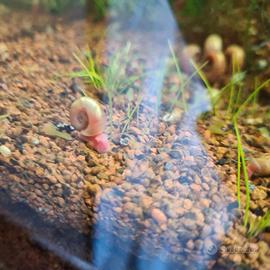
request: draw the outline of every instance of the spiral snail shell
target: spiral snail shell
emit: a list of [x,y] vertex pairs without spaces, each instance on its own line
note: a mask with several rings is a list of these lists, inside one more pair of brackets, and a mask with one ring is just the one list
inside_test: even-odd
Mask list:
[[70,120],[75,129],[79,131],[80,137],[83,140],[87,142],[95,149],[99,152],[103,153],[109,150],[109,143],[106,134],[104,134],[105,124],[105,119],[103,111],[101,107],[98,102],[93,99],[89,97],[81,97],[73,102],[71,106],[70,115]]
[[84,136],[95,136],[103,132],[105,124],[105,122],[103,112],[99,104],[93,99],[89,97],[82,97],[74,101],[71,107],[70,116],[71,123],[74,127],[76,130],[80,131],[80,134]]
[[220,51],[211,51],[213,52],[209,52],[206,56],[206,59],[209,60],[210,68],[207,73],[207,76],[210,81],[214,80],[218,77],[223,75],[225,73],[226,69],[226,62],[225,55]]

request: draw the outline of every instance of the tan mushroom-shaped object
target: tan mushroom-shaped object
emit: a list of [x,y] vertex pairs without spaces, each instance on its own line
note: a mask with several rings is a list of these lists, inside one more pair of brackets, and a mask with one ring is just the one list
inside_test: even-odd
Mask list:
[[93,99],[89,97],[81,97],[73,102],[71,106],[70,115],[70,120],[75,129],[79,131],[80,138],[85,141],[89,143],[94,149],[101,153],[107,152],[109,149],[109,144],[107,136],[104,132],[105,126],[105,117],[102,109],[99,103]]
[[230,63],[231,69],[233,66],[237,69],[242,69],[244,65],[245,59],[245,53],[243,48],[237,45],[233,44],[229,46],[228,46],[225,52],[225,54],[228,58]]

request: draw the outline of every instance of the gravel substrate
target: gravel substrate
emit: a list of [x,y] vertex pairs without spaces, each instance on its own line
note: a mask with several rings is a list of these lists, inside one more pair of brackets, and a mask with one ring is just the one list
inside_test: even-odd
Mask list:
[[[78,20],[67,24],[57,23],[48,30],[40,32],[33,31],[28,35],[17,38],[17,31],[11,29],[9,35],[3,35],[0,42],[8,48],[4,59],[0,60],[0,115],[8,115],[6,119],[1,120],[0,133],[0,144],[5,146],[12,152],[6,156],[0,155],[0,189],[5,191],[14,203],[23,202],[33,209],[42,217],[58,226],[70,227],[84,234],[92,234],[94,239],[102,239],[106,235],[106,243],[101,241],[93,245],[93,259],[100,270],[105,265],[98,245],[119,243],[125,250],[147,260],[158,257],[163,262],[172,262],[188,269],[200,269],[238,265],[251,265],[251,269],[267,269],[269,262],[268,240],[247,240],[240,224],[240,214],[237,208],[235,193],[235,164],[219,165],[225,153],[234,153],[235,137],[231,136],[220,142],[208,132],[203,123],[199,123],[199,130],[207,144],[203,144],[194,122],[184,118],[181,124],[168,125],[156,118],[152,118],[152,107],[143,102],[137,120],[132,121],[126,138],[120,138],[117,124],[110,138],[112,147],[111,152],[101,155],[88,148],[85,144],[74,137],[70,140],[48,137],[44,132],[44,125],[48,123],[69,123],[69,110],[71,102],[80,95],[80,85],[66,75],[78,65],[71,55],[76,47],[87,43],[102,51],[102,41],[98,39],[103,26],[97,24],[87,23]],[[245,254],[222,252],[222,245],[229,246],[251,246],[256,252]],[[267,190],[257,188],[252,195],[256,204],[267,204]],[[120,100],[113,116],[114,123],[121,122],[125,115],[123,105],[125,101]],[[0,21],[0,33],[5,25]]]

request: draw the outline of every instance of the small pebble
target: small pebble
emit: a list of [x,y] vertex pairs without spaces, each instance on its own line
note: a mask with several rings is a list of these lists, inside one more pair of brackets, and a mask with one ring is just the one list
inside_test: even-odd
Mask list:
[[3,145],[1,145],[0,148],[0,152],[3,156],[7,157],[11,155],[11,151],[7,146]]
[[38,139],[37,138],[33,138],[32,141],[33,146],[34,145],[38,145],[40,143]]
[[170,157],[174,159],[180,159],[181,157],[181,155],[179,151],[170,151],[169,154]]
[[125,146],[127,146],[129,142],[129,141],[128,137],[121,137],[120,140],[120,145]]
[[160,210],[156,208],[153,208],[151,212],[151,215],[154,220],[160,225],[168,223],[167,222],[167,218],[165,214]]
[[252,197],[252,199],[257,200],[262,200],[266,198],[267,197],[267,193],[263,190],[258,188],[255,188],[251,195]]

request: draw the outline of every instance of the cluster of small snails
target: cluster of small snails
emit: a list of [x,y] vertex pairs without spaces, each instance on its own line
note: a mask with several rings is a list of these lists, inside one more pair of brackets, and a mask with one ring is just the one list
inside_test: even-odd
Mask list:
[[201,48],[198,44],[190,44],[185,47],[184,48],[181,53],[182,65],[183,70],[187,73],[190,73],[190,60],[191,60],[197,63],[201,63],[208,62],[204,71],[207,78],[210,82],[214,82],[218,80],[222,76],[226,74],[231,72],[233,66],[239,70],[243,68],[245,60],[245,53],[242,47],[238,45],[234,44],[229,45],[224,51],[223,48],[223,40],[219,35],[215,34],[211,34],[205,39],[203,50]]
[[98,152],[103,154],[109,150],[109,142],[107,136],[104,131],[105,129],[105,118],[104,113],[99,103],[93,99],[89,97],[81,97],[73,102],[71,106],[70,115],[70,120],[72,125],[79,133],[79,138],[86,142]]

